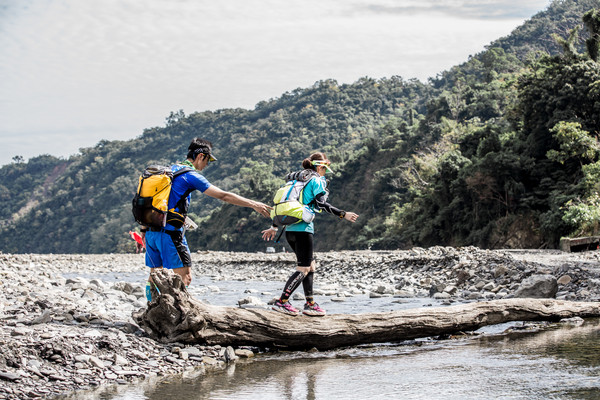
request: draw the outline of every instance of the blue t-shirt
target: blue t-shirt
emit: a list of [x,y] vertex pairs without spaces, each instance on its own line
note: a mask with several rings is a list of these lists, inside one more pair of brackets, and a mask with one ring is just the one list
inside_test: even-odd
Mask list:
[[[327,185],[325,177],[313,177],[306,185],[303,190],[302,199],[302,204],[310,204],[315,198],[319,193],[327,194],[326,189]],[[308,223],[301,221],[300,222],[287,226],[286,230],[292,232],[305,232],[314,233],[314,222]],[[312,208],[316,211],[317,209],[311,205],[311,209]]]
[[[198,190],[202,192],[208,189],[211,185],[205,177],[196,171],[190,171],[173,178],[171,190],[169,197],[168,208],[170,209],[174,208],[181,198],[187,193],[187,198],[183,203],[183,207],[174,211],[180,212],[184,209],[187,213],[191,199],[191,192]],[[176,164],[171,167],[172,171],[175,172],[185,167],[182,165]],[[179,230],[168,223],[165,227],[166,230]]]

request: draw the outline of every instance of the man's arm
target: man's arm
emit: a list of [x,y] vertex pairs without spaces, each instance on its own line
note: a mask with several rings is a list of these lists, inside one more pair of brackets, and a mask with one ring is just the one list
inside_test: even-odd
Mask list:
[[203,193],[209,196],[223,201],[237,206],[248,207],[253,209],[267,218],[270,217],[270,211],[271,207],[268,206],[263,203],[252,200],[246,198],[233,193],[224,191],[213,185],[212,185],[203,192]]

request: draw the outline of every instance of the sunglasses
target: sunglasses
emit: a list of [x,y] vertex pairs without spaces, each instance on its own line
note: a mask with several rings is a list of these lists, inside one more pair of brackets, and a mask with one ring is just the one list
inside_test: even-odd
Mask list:
[[332,173],[333,171],[328,167],[332,164],[331,163],[329,160],[316,160],[312,161],[312,163],[313,166],[324,166],[328,172]]
[[317,161],[312,161],[312,165],[317,166],[330,166],[331,164],[332,163],[328,160],[315,160]]

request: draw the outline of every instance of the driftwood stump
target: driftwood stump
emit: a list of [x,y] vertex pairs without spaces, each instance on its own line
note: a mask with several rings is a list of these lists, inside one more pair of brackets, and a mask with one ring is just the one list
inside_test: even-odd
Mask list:
[[143,309],[133,313],[133,318],[152,338],[165,343],[174,342],[231,346],[248,345],[262,347],[276,347],[290,349],[307,349],[315,347],[320,350],[370,343],[397,342],[412,339],[475,330],[484,326],[513,321],[557,321],[563,318],[600,316],[600,303],[563,301],[550,299],[513,299],[479,302],[443,307],[412,309],[381,313],[349,314],[335,314],[322,317],[290,316],[270,310],[215,306],[206,304],[190,296],[180,277],[165,269],[152,271],[152,277],[161,294]]

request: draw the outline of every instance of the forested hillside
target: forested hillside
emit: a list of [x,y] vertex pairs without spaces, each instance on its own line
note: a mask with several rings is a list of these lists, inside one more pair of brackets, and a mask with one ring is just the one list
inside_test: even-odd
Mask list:
[[[258,104],[253,110],[231,109],[184,114],[180,112],[170,113],[165,126],[148,129],[139,137],[129,141],[103,141],[66,160],[43,155],[24,163],[14,163],[0,168],[0,196],[7,206],[0,210],[0,252],[91,253],[132,251],[134,245],[126,233],[135,227],[130,204],[142,168],[151,163],[172,163],[183,159],[189,141],[197,135],[212,140],[219,161],[202,172],[215,185],[267,203],[287,172],[298,169],[302,160],[314,150],[325,151],[334,163],[330,186],[332,204],[361,214],[356,225],[325,215],[317,216],[317,249],[392,248],[437,245],[477,245],[483,247],[554,247],[562,235],[596,233],[600,203],[596,185],[600,172],[597,141],[600,105],[598,51],[599,17],[590,9],[600,7],[600,1],[556,1],[506,37],[491,43],[488,49],[425,83],[396,77],[380,79],[365,78],[344,86],[327,79]],[[224,205],[195,193],[191,211],[201,227],[187,235],[192,250],[264,250],[259,234],[270,222],[248,209]]]

